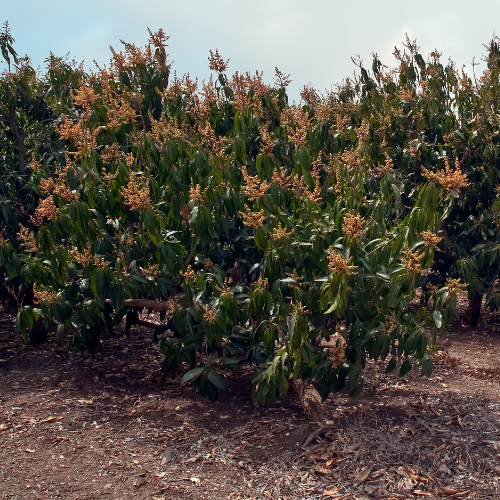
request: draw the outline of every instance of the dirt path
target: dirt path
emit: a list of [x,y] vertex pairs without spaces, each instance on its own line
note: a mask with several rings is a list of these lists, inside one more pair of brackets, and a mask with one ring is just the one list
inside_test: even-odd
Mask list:
[[213,404],[179,385],[177,380],[164,379],[161,370],[162,357],[150,341],[150,332],[138,329],[129,336],[106,340],[106,351],[94,358],[70,357],[65,350],[55,348],[53,338],[47,345],[36,347],[24,346],[12,328],[12,317],[0,312],[0,498],[132,499],[280,499],[457,498],[500,499],[500,334],[496,331],[496,317],[488,316],[484,326],[475,330],[463,329],[456,322],[439,341],[447,350],[437,356],[437,364],[430,380],[411,373],[403,379],[385,375],[381,363],[371,363],[366,373],[366,390],[355,403],[342,394],[331,396],[326,403],[330,420],[324,430],[308,423],[294,398],[273,407],[254,407],[249,394],[249,372],[228,373],[229,392]]

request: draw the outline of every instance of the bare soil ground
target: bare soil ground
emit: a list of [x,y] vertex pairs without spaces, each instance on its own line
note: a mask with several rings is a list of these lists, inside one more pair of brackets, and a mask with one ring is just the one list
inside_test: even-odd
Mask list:
[[227,373],[229,391],[213,404],[161,373],[162,356],[151,342],[151,331],[135,327],[129,337],[117,336],[106,340],[104,351],[95,357],[72,357],[51,338],[48,344],[34,347],[24,345],[13,329],[13,318],[0,309],[0,498],[35,499],[61,498],[66,500],[101,499],[284,499],[461,498],[500,499],[500,316],[485,313],[480,328],[463,328],[458,318],[438,340],[445,350],[436,356],[436,366],[431,378],[422,378],[414,371],[402,379],[394,375],[386,376],[382,363],[370,363],[365,375],[365,390],[355,402],[342,393],[330,396],[325,404],[329,422],[322,428],[308,422],[294,396],[272,407],[254,406],[250,396],[250,371]]

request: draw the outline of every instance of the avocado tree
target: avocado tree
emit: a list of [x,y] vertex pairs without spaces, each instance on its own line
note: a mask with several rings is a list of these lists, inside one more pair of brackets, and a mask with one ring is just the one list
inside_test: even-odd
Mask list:
[[483,296],[486,293],[486,303],[493,311],[499,307],[499,229],[498,112],[498,88],[499,54],[497,41],[493,40],[488,48],[486,71],[480,78],[474,81],[450,63],[445,67],[440,61],[441,54],[433,52],[426,63],[422,57],[415,42],[407,40],[404,51],[394,52],[400,66],[388,71],[375,55],[371,75],[362,67],[357,89],[359,100],[360,118],[372,116],[372,162],[382,164],[386,155],[392,158],[391,167],[411,179],[402,195],[406,213],[412,209],[411,197],[415,187],[429,182],[436,183],[449,192],[457,202],[442,207],[444,217],[439,228],[441,240],[437,249],[432,273],[425,278],[426,288],[445,282],[446,278],[459,278],[468,285],[469,305],[464,321],[471,325],[477,325]]
[[27,227],[13,237],[1,237],[1,263],[11,278],[19,276],[34,285],[34,303],[20,307],[17,326],[24,332],[40,317],[48,327],[55,323],[59,340],[70,334],[73,350],[97,351],[105,327],[145,305],[170,318],[159,339],[167,367],[187,367],[182,380],[213,399],[225,388],[224,369],[236,369],[245,362],[255,367],[252,392],[257,402],[269,402],[286,395],[291,383],[314,418],[321,418],[315,400],[347,385],[352,396],[362,389],[362,371],[368,358],[386,360],[388,372],[397,368],[401,376],[417,364],[425,375],[432,371],[428,327],[441,328],[454,312],[460,280],[450,280],[432,290],[430,305],[416,310],[411,305],[423,274],[431,267],[440,238],[437,233],[456,202],[456,192],[467,184],[459,165],[450,168],[443,157],[442,166],[463,183],[453,188],[430,177],[424,183],[407,170],[394,168],[401,151],[390,147],[381,131],[388,133],[394,107],[367,114],[365,95],[375,92],[366,75],[362,88],[345,86],[326,103],[316,98],[302,106],[289,106],[284,83],[274,88],[265,84],[260,73],[227,75],[228,63],[215,51],[208,60],[215,77],[200,86],[188,76],[172,77],[165,50],[167,38],[162,31],[151,33],[145,49],[124,42],[124,52],[114,52],[110,66],[84,79],[72,95],[73,108],[62,115],[57,134],[68,145],[51,173],[40,167],[32,172],[33,188],[40,199]]
[[[38,204],[39,196],[33,188],[32,173],[41,167],[45,175],[52,176],[53,162],[60,162],[64,157],[65,142],[60,140],[56,125],[64,111],[73,108],[71,93],[73,88],[77,88],[83,73],[76,65],[67,63],[63,58],[58,58],[51,54],[47,61],[47,72],[40,76],[32,67],[28,57],[18,57],[13,45],[14,41],[6,22],[0,36],[0,45],[3,57],[9,68],[0,74],[0,136],[1,140],[0,153],[0,232],[4,239],[8,238],[17,250],[21,250],[22,240],[17,237],[18,233],[23,235],[32,228],[31,217]],[[5,266],[0,265],[0,298],[12,307],[22,304],[34,304],[34,293],[31,280],[26,281],[19,273],[10,274]],[[30,340],[35,343],[45,340],[46,334],[40,322],[35,322],[35,327],[31,329]]]

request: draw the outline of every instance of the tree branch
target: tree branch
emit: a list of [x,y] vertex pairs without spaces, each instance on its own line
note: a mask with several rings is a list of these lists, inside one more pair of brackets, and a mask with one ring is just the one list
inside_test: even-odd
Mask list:
[[18,144],[18,149],[19,171],[23,175],[25,172],[25,159],[24,140],[24,136],[20,134],[15,121],[15,106],[11,105],[9,108],[9,112],[8,117],[9,124]]

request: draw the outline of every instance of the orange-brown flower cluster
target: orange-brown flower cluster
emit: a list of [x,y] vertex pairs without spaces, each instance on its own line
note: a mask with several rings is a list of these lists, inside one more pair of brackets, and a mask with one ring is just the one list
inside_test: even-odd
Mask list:
[[314,110],[315,116],[318,121],[318,122],[322,122],[327,121],[330,119],[331,111],[332,111],[331,107],[327,104],[323,103],[319,103],[315,105]]
[[244,180],[245,185],[243,187],[243,191],[250,201],[254,201],[259,199],[263,197],[269,189],[270,185],[267,181],[260,181],[257,175],[253,176],[249,175],[245,166],[244,165],[241,169]]
[[307,308],[301,303],[303,302],[299,302],[297,303],[292,303],[292,305],[291,305],[293,313],[296,318],[298,318],[303,315],[306,315],[308,312]]
[[286,228],[282,228],[281,223],[278,223],[277,227],[274,228],[271,234],[271,237],[273,241],[280,241],[285,238],[286,238],[293,234],[293,230],[289,232],[287,232]]
[[363,227],[366,220],[359,214],[354,215],[352,214],[347,214],[344,218],[342,226],[342,230],[346,236],[355,240],[359,240],[363,232]]
[[169,38],[162,29],[155,32],[151,32],[148,27],[149,37],[148,43],[143,49],[132,44],[120,40],[125,49],[125,53],[117,52],[111,46],[112,58],[110,62],[110,67],[113,74],[119,73],[127,70],[134,66],[147,64],[148,62],[154,64],[160,69],[166,71],[169,67],[167,60],[167,55],[165,50],[166,44]]
[[106,182],[110,182],[118,177],[119,173],[119,172],[118,168],[113,175],[109,172],[107,172],[105,168],[102,168],[101,170],[101,174],[102,180]]
[[210,309],[209,305],[207,304],[206,303],[205,310],[205,311],[203,315],[204,320],[208,323],[212,324],[215,322],[216,318],[216,314],[214,310]]
[[217,103],[221,97],[216,94],[212,74],[208,81],[203,80],[202,87],[198,94],[192,97],[197,105],[193,107],[190,104],[186,109],[186,111],[193,116],[200,122],[202,122],[208,118],[212,105]]
[[354,274],[358,274],[352,270],[357,267],[349,265],[353,257],[346,259],[331,247],[330,246],[328,257],[329,263],[328,268],[335,274],[356,275]]
[[128,168],[131,169],[133,165],[134,161],[134,158],[133,153],[129,152],[131,153],[127,153],[125,156],[126,163]]
[[276,167],[273,171],[272,176],[272,182],[277,185],[280,189],[285,190],[289,190],[291,187],[291,181],[290,176],[287,175],[287,171],[283,168],[280,168],[280,169],[279,173]]
[[216,48],[215,55],[210,49],[209,65],[209,69],[218,73],[223,73],[227,70],[228,66],[229,60],[225,61],[223,59]]
[[121,159],[125,159],[125,152],[121,151],[119,146],[117,143],[113,143],[113,144],[105,146],[105,147],[100,153],[100,157],[102,162],[107,164],[114,161],[118,161]]
[[320,98],[320,97],[316,89],[314,89],[311,84],[307,85],[304,85],[300,92],[300,94],[302,101],[309,105],[314,106],[319,102]]
[[445,284],[448,288],[448,290],[450,294],[456,294],[460,293],[461,294],[466,293],[466,290],[468,286],[466,283],[461,283],[461,282],[460,278],[455,279],[449,278],[447,278]]
[[96,137],[103,127],[97,127],[92,133],[87,127],[86,120],[82,118],[78,122],[74,123],[63,114],[61,114],[62,122],[59,126],[58,130],[60,138],[73,141],[77,151],[73,153],[67,153],[78,157],[82,155],[84,149],[91,150],[96,150],[98,146]]
[[368,141],[369,141],[370,137],[369,122],[365,119],[363,119],[361,124],[358,128],[356,132],[360,143],[364,143]]
[[92,87],[82,84],[72,95],[73,99],[75,105],[83,107],[84,111],[84,115],[87,120],[90,117],[92,104],[99,97],[94,91]]
[[337,129],[338,133],[342,133],[350,122],[350,116],[346,114],[342,116],[339,113],[335,118],[335,128]]
[[61,116],[63,122],[59,126],[59,135],[61,139],[66,139],[71,141],[75,141],[80,138],[83,132],[84,127],[82,122],[80,121],[75,124],[68,118],[63,113]]
[[40,164],[38,160],[36,158],[34,154],[33,154],[31,158],[31,169],[33,173],[35,173],[39,170],[40,166]]
[[471,185],[467,181],[467,175],[461,172],[460,163],[457,156],[455,160],[455,168],[453,171],[449,165],[449,161],[446,156],[444,159],[445,164],[445,168],[436,173],[430,171],[423,167],[422,170],[423,175],[431,182],[438,182],[448,191],[458,191]]
[[402,89],[398,94],[399,99],[406,102],[411,102],[415,101],[415,97],[414,93],[412,89],[408,90]]
[[240,74],[236,72],[228,83],[229,87],[234,91],[234,98],[231,102],[235,108],[241,110],[249,109],[253,112],[255,116],[262,116],[262,103],[261,98],[268,94],[271,89],[263,82],[263,73],[256,71],[255,75],[251,75],[248,71],[244,74]]
[[424,252],[417,252],[419,251],[412,252],[407,243],[405,243],[404,248],[405,253],[405,257],[401,257],[400,259],[402,263],[405,267],[408,273],[419,273],[421,270],[421,266],[420,262],[424,256]]
[[288,86],[292,81],[290,78],[290,74],[287,75],[279,70],[276,66],[275,69],[275,85],[281,88],[284,88]]
[[[312,125],[312,118],[310,118],[308,112],[296,107],[283,110],[281,117],[282,124],[288,125],[288,141],[293,142],[297,148],[307,144],[307,137]],[[292,123],[295,128],[292,128]]]
[[227,277],[224,279],[224,283],[222,288],[217,285],[216,286],[216,290],[220,292],[220,297],[224,299],[227,299],[233,297],[234,295],[229,286],[228,285],[228,279]]
[[39,304],[45,300],[49,305],[56,303],[58,299],[58,295],[47,290],[37,287],[39,286],[35,283],[33,290],[34,290],[34,303]]
[[471,79],[465,73],[462,67],[462,76],[460,77],[458,77],[458,79],[462,88],[462,89],[466,90],[470,88],[472,85]]
[[206,195],[208,188],[206,188],[202,191],[201,187],[198,183],[195,187],[191,186],[189,192],[189,194],[190,200],[194,201],[196,205],[200,206],[204,204],[205,203]]
[[156,149],[161,152],[165,149],[167,141],[173,139],[185,140],[186,135],[186,131],[179,127],[178,122],[165,112],[163,112],[159,120],[151,119],[151,129],[149,133],[155,142]]
[[143,269],[143,272],[148,275],[152,277],[154,280],[158,279],[161,273],[160,272],[160,268],[159,264],[153,264],[147,269]]
[[268,155],[272,153],[274,149],[275,144],[269,133],[268,128],[268,124],[266,123],[259,127],[260,139],[261,144],[260,151],[264,154]]
[[49,178],[47,179],[41,179],[39,184],[42,191],[46,193],[55,194],[59,196],[69,203],[69,202],[74,201],[79,199],[79,195],[78,192],[73,192],[70,188],[65,185],[61,184],[56,184],[53,178]]
[[[27,228],[20,224],[20,230],[17,234],[21,241],[27,253],[34,253],[38,252],[38,246],[35,239],[34,233]],[[1,238],[1,233],[0,236]]]
[[145,180],[143,175],[140,176],[140,179],[136,179],[133,175],[130,175],[128,185],[121,188],[121,193],[124,199],[124,203],[132,210],[146,210],[152,207],[150,196],[149,184]]
[[332,362],[334,367],[337,367],[345,362],[345,354],[346,342],[342,335],[337,333],[329,339],[334,342],[334,347],[328,348],[328,356]]
[[394,171],[394,163],[392,159],[388,154],[389,153],[385,153],[385,163],[381,165],[382,164],[378,164],[374,169],[376,174],[382,177],[386,175],[387,174],[392,174]]
[[394,331],[397,326],[396,317],[395,318],[395,313],[393,312],[390,318],[385,322],[384,333],[384,334],[389,335]]
[[87,243],[86,247],[83,253],[80,253],[76,247],[72,247],[71,251],[70,249],[70,254],[77,263],[83,266],[89,262],[93,259],[93,254],[92,252],[90,243]]
[[438,248],[438,244],[443,240],[443,237],[439,237],[434,233],[430,231],[423,231],[421,234],[422,237],[426,246],[431,248],[436,249]]
[[257,211],[259,212],[253,212],[245,203],[246,212],[242,214],[243,218],[243,222],[245,226],[256,227],[260,225],[264,222],[266,218],[264,209]]
[[51,221],[56,219],[59,215],[58,208],[56,207],[52,196],[49,196],[48,198],[40,200],[38,206],[35,210],[35,214],[31,219],[32,223],[37,226],[41,226],[45,220]]
[[204,127],[200,127],[199,131],[202,137],[204,143],[209,147],[211,152],[214,156],[219,158],[223,160],[226,159],[225,149],[228,139],[224,137],[218,138],[216,137],[214,129],[211,126],[209,122],[207,122]]
[[300,282],[304,279],[300,276],[299,276],[296,269],[295,270],[294,268],[293,273],[285,273],[288,277],[294,280],[294,282],[292,283],[288,283],[288,287],[293,289],[294,288],[300,288],[301,283]]
[[303,200],[308,199],[314,203],[318,203],[321,199],[321,190],[319,180],[319,176],[317,170],[312,169],[310,173],[313,178],[315,182],[315,186],[312,192],[305,182],[303,177],[299,177],[298,174],[293,174],[291,178],[294,193],[297,198]]
[[357,150],[351,149],[347,150],[347,149],[343,152],[341,156],[341,160],[347,165],[351,167],[359,167],[362,163],[362,161],[359,148],[355,149]]
[[341,155],[338,153],[330,156],[328,160],[328,163],[325,168],[326,171],[329,175],[329,177],[334,179],[335,183],[334,187],[335,193],[340,194],[341,192],[341,182],[343,165],[342,164]]
[[108,264],[108,263],[103,256],[98,256],[94,255],[93,258],[93,264],[97,267],[101,268],[101,269],[109,265]]
[[183,77],[181,81],[182,83],[182,93],[188,97],[192,97],[195,95],[198,85],[198,79],[192,80],[189,73],[188,73],[183,76]]
[[255,289],[261,291],[263,291],[267,289],[269,285],[268,282],[268,278],[264,278],[261,276],[259,276],[258,280],[255,284]]
[[183,278],[189,281],[194,281],[195,277],[195,273],[191,265],[188,265],[186,271],[184,272],[181,271],[180,274]]
[[124,92],[120,96],[114,93],[109,95],[107,104],[108,106],[107,114],[108,118],[108,122],[107,126],[110,128],[117,128],[122,123],[134,122],[137,117],[137,113],[131,105],[132,95]]

